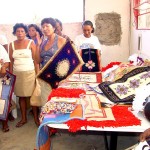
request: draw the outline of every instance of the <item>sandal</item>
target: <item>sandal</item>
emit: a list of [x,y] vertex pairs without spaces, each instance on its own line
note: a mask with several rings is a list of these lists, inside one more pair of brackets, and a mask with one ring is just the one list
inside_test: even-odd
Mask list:
[[26,125],[27,121],[22,121],[18,122],[16,126],[17,128],[22,127],[25,123]]
[[9,131],[9,127],[5,127],[7,128],[3,128],[2,131],[4,132],[8,132]]

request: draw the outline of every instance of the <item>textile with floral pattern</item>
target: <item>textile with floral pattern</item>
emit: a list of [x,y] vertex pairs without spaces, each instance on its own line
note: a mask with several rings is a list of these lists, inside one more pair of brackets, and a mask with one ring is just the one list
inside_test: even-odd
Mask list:
[[146,85],[150,83],[150,66],[146,66],[148,67],[140,67],[133,69],[133,70],[126,74],[121,78],[113,82],[107,81],[103,82],[97,86],[103,91],[103,92],[107,98],[114,102],[124,102],[133,101],[133,99],[135,95],[135,90],[136,88],[140,88],[141,86]]
[[101,71],[100,62],[100,54],[99,50],[95,49],[82,49],[80,52],[80,54],[85,64],[82,66],[81,71],[84,72],[96,72]]

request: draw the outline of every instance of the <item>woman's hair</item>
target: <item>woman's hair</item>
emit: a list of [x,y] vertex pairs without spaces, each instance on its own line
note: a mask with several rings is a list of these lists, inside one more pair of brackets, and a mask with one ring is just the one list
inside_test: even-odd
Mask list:
[[28,30],[27,25],[26,25],[22,23],[16,23],[13,27],[13,32],[12,32],[14,36],[16,34],[16,30],[19,28],[23,28],[24,29],[26,34],[28,33]]
[[56,28],[56,20],[55,19],[50,17],[51,18],[46,18],[42,19],[41,23],[41,27],[44,23],[50,24],[54,27],[52,28]]
[[[35,30],[39,33],[40,37],[40,39],[43,35],[41,29],[35,24],[29,24],[28,27],[28,29],[32,27],[36,29]],[[30,38],[29,33],[27,35],[28,38]]]
[[57,23],[59,23],[62,29],[62,23],[59,19],[55,19]]
[[90,27],[93,28],[92,33],[94,33],[94,29],[93,24],[91,21],[87,20],[82,23],[82,27],[86,25],[92,26]]
[[145,105],[144,110],[144,112],[145,116],[149,122],[150,120],[150,102],[149,102]]

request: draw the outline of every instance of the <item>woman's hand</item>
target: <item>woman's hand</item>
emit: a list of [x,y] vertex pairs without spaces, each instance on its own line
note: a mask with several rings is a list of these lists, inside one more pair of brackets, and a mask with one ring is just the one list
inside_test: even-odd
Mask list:
[[0,70],[0,77],[3,77],[6,73],[6,67],[4,66],[2,66]]
[[39,32],[36,32],[37,45],[41,45],[42,41],[42,38],[41,40]]
[[140,142],[142,142],[146,140],[146,137],[147,139],[150,135],[150,128],[149,128],[143,132],[140,136]]

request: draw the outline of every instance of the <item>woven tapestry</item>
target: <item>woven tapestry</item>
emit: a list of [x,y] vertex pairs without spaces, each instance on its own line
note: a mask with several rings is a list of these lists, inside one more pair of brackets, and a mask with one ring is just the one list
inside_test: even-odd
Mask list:
[[57,51],[54,55],[41,70],[37,76],[40,80],[41,79],[51,85],[52,88],[56,88],[58,86],[59,82],[64,80],[70,76],[75,72],[83,65],[83,61],[81,57],[76,50],[69,41],[60,49],[58,50]]
[[146,67],[141,67],[137,68],[126,74],[121,78],[117,80],[114,82],[107,81],[100,84],[98,86],[105,96],[110,100],[114,102],[132,102],[135,95],[135,90],[140,87],[144,85],[146,85],[150,83],[150,66]]

